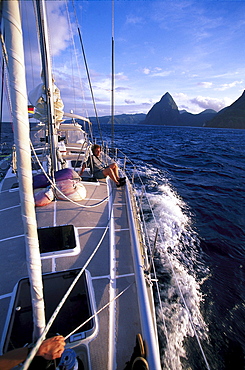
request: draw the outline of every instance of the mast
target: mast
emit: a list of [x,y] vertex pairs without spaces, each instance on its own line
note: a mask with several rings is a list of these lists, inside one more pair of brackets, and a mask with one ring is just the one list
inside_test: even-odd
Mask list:
[[3,96],[4,80],[4,58],[2,58],[2,79],[1,94],[0,111],[0,141],[1,143],[2,135],[2,119],[3,103]]
[[112,155],[113,157],[115,156],[114,147],[114,105],[114,89],[115,73],[115,69],[114,50],[114,0],[112,0],[112,62],[112,71],[111,90],[111,138]]
[[33,311],[33,322],[34,326],[33,335],[33,340],[36,340],[41,334],[45,326],[45,321],[43,295],[41,263],[37,230],[37,226],[32,185],[32,176],[31,157],[29,133],[28,104],[26,89],[25,71],[23,41],[19,5],[17,0],[2,1],[3,11],[3,16],[5,27],[5,41],[7,46],[10,93],[12,104],[12,114],[14,133],[14,139],[16,146],[20,198],[25,237],[26,249],[26,257],[30,283]]
[[37,0],[33,3],[35,4],[37,17],[39,34],[39,38],[41,53],[41,57],[43,70],[42,70],[44,86],[45,86],[46,100],[47,106],[48,128],[49,137],[50,151],[52,166],[51,171],[54,179],[54,172],[58,169],[56,151],[57,146],[58,148],[57,140],[55,120],[53,90],[53,83],[50,53],[49,47],[48,36],[48,32],[46,15],[45,0]]

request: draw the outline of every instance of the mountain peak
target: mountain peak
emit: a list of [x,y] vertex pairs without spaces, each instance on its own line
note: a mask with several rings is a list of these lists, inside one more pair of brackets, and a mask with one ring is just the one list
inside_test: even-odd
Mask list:
[[166,103],[164,104],[168,103],[172,103],[170,104],[174,103],[176,106],[177,108],[177,106],[174,101],[174,100],[171,95],[167,92],[161,97],[161,98],[159,102],[160,103]]
[[144,123],[151,125],[153,124],[156,125],[175,125],[178,123],[180,112],[179,114],[178,108],[176,104],[171,95],[167,92],[162,97],[159,102],[155,103],[146,116]]
[[167,92],[162,96],[161,101],[162,99],[171,98],[172,100],[172,97],[169,92]]
[[217,114],[212,120],[208,121],[206,125],[207,127],[228,128],[244,129],[245,127],[245,90],[240,97],[233,103],[229,106],[223,109],[219,112]]
[[200,113],[198,114],[207,114],[211,113],[212,114],[216,114],[217,112],[215,110],[211,109],[206,109]]

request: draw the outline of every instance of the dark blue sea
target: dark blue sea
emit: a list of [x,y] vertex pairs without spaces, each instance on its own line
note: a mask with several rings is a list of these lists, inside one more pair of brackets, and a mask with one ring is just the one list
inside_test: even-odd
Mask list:
[[[156,271],[160,290],[160,302],[156,295],[159,338],[163,370],[245,370],[245,197],[244,193],[245,175],[245,130],[129,125],[114,125],[115,147],[120,148],[136,165],[137,170],[145,182],[149,201],[153,210],[159,231],[155,256]],[[148,215],[147,228],[153,241],[157,230],[154,220]],[[111,136],[111,126],[102,125],[103,139],[109,140]],[[145,203],[145,214],[149,215],[147,207]],[[5,141],[12,141],[6,136]]]
[[[136,165],[146,184],[146,190],[156,218],[161,236],[158,240],[155,261],[160,289],[161,301],[157,306],[160,344],[163,369],[184,369],[201,370],[205,369],[226,370],[245,370],[245,196],[244,192],[245,176],[245,130],[179,127],[126,125],[115,125],[115,147],[120,147]],[[153,238],[156,229],[153,220],[149,218],[147,226]],[[110,137],[110,129],[106,128],[107,134]]]

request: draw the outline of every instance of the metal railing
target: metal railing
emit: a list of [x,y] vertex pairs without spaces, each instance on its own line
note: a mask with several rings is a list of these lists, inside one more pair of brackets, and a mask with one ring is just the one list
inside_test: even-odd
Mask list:
[[[209,370],[210,368],[207,358],[204,351],[197,331],[193,321],[192,314],[189,308],[173,265],[171,256],[169,253],[165,244],[163,232],[156,218],[146,190],[146,187],[138,170],[134,163],[121,151],[117,151],[118,155],[118,162],[121,167],[123,172],[129,180],[135,196],[137,208],[137,213],[140,217],[140,223],[142,230],[143,240],[145,253],[147,260],[145,263],[145,278],[148,274],[149,282],[153,285],[154,291],[154,299],[155,303],[158,307],[158,314],[161,318],[161,325],[162,325],[166,340],[166,350],[170,351],[167,327],[164,316],[163,304],[161,299],[160,288],[158,281],[156,267],[154,261],[154,257],[157,250],[157,246],[160,245],[162,251],[166,254],[166,258],[171,269],[176,286],[179,292],[179,296],[186,311],[188,316],[190,325],[192,328],[199,348],[206,367]],[[153,220],[155,227],[155,235],[150,235],[147,226],[147,221],[149,217]]]

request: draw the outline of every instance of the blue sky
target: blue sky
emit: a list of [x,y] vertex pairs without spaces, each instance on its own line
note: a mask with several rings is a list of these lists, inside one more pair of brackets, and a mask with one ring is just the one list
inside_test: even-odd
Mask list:
[[[179,108],[194,113],[198,113],[208,108],[219,110],[235,101],[244,92],[245,64],[245,49],[244,45],[245,23],[245,1],[197,0],[147,1],[131,0],[115,1],[114,37],[115,43],[115,114],[130,113],[146,113],[167,91],[171,94]],[[112,8],[111,1],[86,1],[74,0],[81,30],[98,112],[100,116],[110,114],[111,80],[111,43],[112,31],[111,20]],[[68,33],[69,25],[67,20],[64,1],[47,1],[50,26],[50,34],[53,34],[55,39],[52,43],[53,67],[54,76],[64,102],[66,112],[73,108],[78,114],[94,116],[85,76],[84,67],[80,49],[77,53],[72,49],[71,34],[75,32],[73,15],[70,21],[71,33]],[[23,1],[23,13],[27,18],[24,24],[25,34],[29,28],[28,45],[32,44],[33,48],[27,59],[27,72],[31,79],[28,83],[28,90],[40,82],[40,66],[35,43],[32,41],[35,17],[30,13],[30,1]],[[77,35],[74,42],[78,45]],[[77,68],[76,60],[80,68],[79,72]],[[30,67],[31,60],[35,66]],[[82,91],[83,99],[79,98]]]

